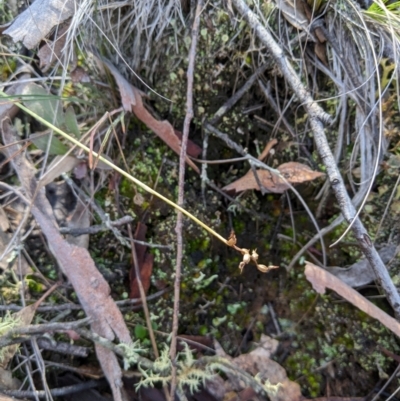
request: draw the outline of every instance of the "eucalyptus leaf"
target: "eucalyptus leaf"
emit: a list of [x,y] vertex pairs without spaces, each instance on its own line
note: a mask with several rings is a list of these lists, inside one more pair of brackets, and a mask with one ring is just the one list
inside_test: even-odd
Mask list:
[[28,83],[23,89],[22,93],[23,95],[23,104],[30,110],[42,118],[58,127],[64,126],[64,115],[60,100],[55,96],[50,94],[42,87],[34,83]]
[[[50,134],[33,134],[29,136],[29,138],[35,146],[39,149],[43,151],[47,151],[47,148]],[[49,150],[49,155],[64,155],[68,151],[68,147],[63,144],[55,135],[53,135],[51,144]]]

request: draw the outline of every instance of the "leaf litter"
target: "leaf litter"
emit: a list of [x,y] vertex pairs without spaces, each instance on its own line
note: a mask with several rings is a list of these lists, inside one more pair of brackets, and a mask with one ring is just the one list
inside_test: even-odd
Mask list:
[[[93,55],[107,67],[114,77],[120,92],[122,104],[126,111],[132,111],[140,121],[141,121],[172,149],[177,155],[180,155],[182,134],[174,129],[168,120],[160,121],[155,119],[143,104],[142,98],[143,96],[141,91],[130,84],[119,72],[112,64],[99,56]],[[188,140],[187,154],[195,158],[200,154],[201,149],[191,141]],[[195,171],[200,175],[200,170],[190,158],[186,156],[186,163]]]
[[[146,295],[150,287],[152,271],[153,267],[154,257],[153,255],[147,252],[147,246],[140,244],[135,244],[135,248],[138,262],[139,266],[140,276],[143,287]],[[135,273],[135,268],[133,265],[130,270],[130,299],[140,298],[140,294],[138,280]],[[135,240],[145,241],[146,237],[147,228],[144,224],[139,222],[137,226],[136,231],[134,236]]]
[[[305,399],[302,395],[298,384],[288,379],[285,369],[272,359],[272,356],[277,350],[279,343],[278,341],[264,334],[262,334],[257,348],[247,354],[243,354],[235,358],[229,357],[217,341],[214,341],[216,351],[216,355],[229,359],[233,365],[245,371],[253,376],[268,389],[267,392],[271,401],[299,401]],[[226,392],[233,391],[236,393],[244,390],[243,382],[234,375],[227,373],[228,381],[225,385]]]
[[[5,113],[1,117],[1,129],[3,137],[3,141],[6,146],[6,152],[9,156],[13,155],[12,163],[27,197],[31,202],[32,213],[35,218],[48,242],[49,247],[58,264],[71,283],[87,316],[91,319],[92,330],[98,334],[112,341],[117,337],[120,342],[130,345],[132,340],[121,313],[111,297],[109,285],[97,269],[92,258],[86,249],[68,243],[60,234],[49,203],[45,194],[44,188],[39,188],[35,175],[35,169],[18,150],[20,145],[15,144],[17,137],[15,131]],[[122,372],[114,352],[95,343],[96,354],[109,383],[116,401],[123,401],[123,396],[121,391],[122,381]]]
[[[296,162],[289,162],[281,165],[276,169],[277,173],[266,170],[257,169],[256,173],[261,184],[267,192],[276,193],[283,193],[291,187],[287,184],[295,185],[314,180],[325,176],[325,173],[314,171],[306,165]],[[249,170],[244,176],[224,187],[223,190],[228,192],[233,191],[236,193],[242,192],[246,190],[260,190],[260,188],[256,178],[252,170]]]

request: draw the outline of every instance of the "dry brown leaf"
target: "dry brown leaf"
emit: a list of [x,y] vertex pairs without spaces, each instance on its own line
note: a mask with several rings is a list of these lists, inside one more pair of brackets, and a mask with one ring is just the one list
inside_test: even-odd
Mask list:
[[[357,287],[365,285],[370,283],[376,279],[376,275],[371,266],[367,258],[363,258],[355,263],[349,266],[344,268],[335,266],[329,266],[325,268],[328,272],[332,274],[348,285],[352,287]],[[396,244],[388,244],[380,249],[378,252],[384,264],[388,264],[391,259],[395,257],[397,249],[398,248]]]
[[329,64],[326,53],[326,44],[324,43],[316,42],[314,46],[314,49],[315,53],[317,56],[323,63],[327,68]]
[[[146,295],[150,287],[152,271],[154,259],[153,255],[147,253],[147,246],[140,244],[134,244],[135,248],[138,262],[139,266],[140,276],[143,287]],[[137,278],[135,272],[135,266],[133,265],[130,270],[130,298],[132,299],[141,297]],[[135,239],[141,241],[145,241],[147,229],[146,225],[139,222],[134,236]]]
[[136,105],[136,96],[134,88],[121,74],[111,63],[106,60],[95,54],[93,55],[106,66],[113,76],[116,82],[121,96],[121,100],[124,110],[131,113],[133,105]]
[[255,376],[258,375],[258,377],[263,383],[268,380],[273,385],[277,385],[278,387],[275,394],[271,393],[268,394],[271,401],[298,401],[303,400],[299,384],[288,379],[285,369],[276,362],[271,359],[264,353],[263,349],[258,348],[248,354],[244,354],[235,359],[233,362],[241,368]]
[[[19,111],[19,107],[14,104],[13,99],[9,100],[2,98],[0,102],[0,123],[5,117],[9,117],[10,119],[14,118]],[[7,95],[12,96],[17,94],[21,94],[23,89],[26,85],[24,83],[20,84],[16,83],[18,84],[12,86],[11,88],[7,90]],[[22,82],[27,79],[30,78],[30,74],[24,74],[19,78]],[[4,154],[7,152],[3,152]]]
[[277,7],[278,7],[284,16],[290,23],[292,25],[296,28],[300,30],[304,30],[308,33],[310,24],[305,11],[304,6],[303,0],[276,0]]
[[[137,101],[137,105],[132,106],[132,110],[137,117],[161,139],[177,154],[180,155],[181,141],[175,133],[175,131],[171,124],[166,120],[162,121],[156,120],[147,110],[143,105],[141,96],[139,91],[135,87],[134,89]],[[186,163],[194,169],[197,173],[201,173],[198,168],[190,158],[186,155]]]
[[[242,369],[254,376],[257,376],[263,383],[267,380],[274,385],[280,384],[276,394],[268,394],[271,401],[298,401],[303,400],[303,396],[301,395],[300,386],[296,383],[289,380],[285,370],[276,362],[270,359],[272,355],[276,350],[279,344],[277,340],[271,338],[262,334],[260,341],[260,346],[248,354],[243,354],[236,358],[232,359],[232,363]],[[232,387],[238,391],[242,390],[242,383],[238,382],[235,376],[228,374]],[[236,381],[234,384],[232,381]]]
[[41,185],[45,186],[52,182],[62,174],[70,171],[76,167],[81,161],[77,158],[73,156],[65,156],[57,155],[49,165],[46,170],[45,174],[40,181]]
[[[202,148],[189,139],[187,143],[187,153],[190,157],[197,158],[199,158],[198,157],[202,151]],[[183,136],[181,132],[175,129],[174,130],[175,135],[179,138],[178,139],[181,141]]]
[[305,273],[307,279],[312,285],[315,291],[321,294],[325,293],[326,288],[332,289],[349,302],[373,318],[379,321],[396,335],[400,337],[400,323],[380,309],[361,295],[355,290],[330,273],[319,267],[309,262],[306,262]]
[[54,26],[58,25],[73,15],[75,11],[75,0],[37,0],[18,16],[9,28],[4,31],[4,34],[11,36],[14,42],[22,41],[26,48],[31,49],[38,45],[50,33]]
[[[32,213],[35,218],[48,242],[49,247],[60,267],[71,283],[87,316],[91,318],[91,327],[93,331],[111,341],[116,337],[119,341],[130,345],[132,340],[121,313],[111,297],[109,285],[97,269],[90,255],[86,249],[68,243],[60,234],[55,221],[50,204],[47,199],[43,188],[37,190],[38,184],[35,178],[35,169],[25,158],[19,150],[19,145],[15,143],[17,136],[10,124],[9,119],[4,118],[1,123],[4,144],[8,145],[6,149],[8,156],[14,155],[12,162],[27,197],[32,201]],[[114,400],[121,401],[125,399],[122,390],[122,374],[116,355],[96,344],[96,350],[99,362],[112,388]]]
[[[316,179],[325,175],[324,173],[313,171],[306,165],[295,162],[281,164],[277,169],[282,177],[267,170],[257,170],[257,173],[259,180],[266,190],[273,193],[282,193],[288,189],[289,187],[285,180],[292,185],[295,185]],[[236,193],[252,189],[260,190],[259,186],[252,170],[249,170],[244,176],[223,188],[224,191],[235,191]]]
[[[68,217],[66,227],[73,229],[78,229],[89,228],[91,221],[90,214],[88,206],[80,199],[78,198],[76,207],[73,212],[71,216]],[[77,236],[69,235],[66,235],[66,240],[70,243],[77,246],[87,249],[89,248],[90,235],[86,234]]]
[[47,41],[39,50],[37,55],[38,55],[40,62],[39,66],[42,71],[45,72],[49,69],[54,62],[60,59],[62,49],[63,49],[66,42],[68,27],[69,29],[69,24],[65,24],[64,26],[58,28],[54,41]]
[[[25,307],[16,313],[12,315],[13,320],[16,322],[13,328],[23,327],[29,325],[32,321],[37,309],[47,296],[48,296],[60,285],[57,283],[47,290],[40,299],[33,304]],[[0,361],[0,368],[6,369],[7,365],[14,356],[19,347],[19,344],[13,344],[2,349],[2,357]]]
[[[114,77],[120,90],[121,98],[123,106],[126,111],[132,111],[136,116],[140,120],[171,148],[176,153],[180,156],[181,146],[181,139],[177,136],[176,132],[172,126],[167,120],[162,121],[156,120],[143,105],[141,92],[130,84],[119,72],[113,65],[99,56],[95,54],[94,55],[97,59],[106,65]],[[199,174],[200,172],[198,168],[190,158],[186,156],[185,162]],[[193,148],[199,149],[193,142],[189,140],[187,145],[190,150]],[[195,151],[193,157],[197,157],[200,151]]]

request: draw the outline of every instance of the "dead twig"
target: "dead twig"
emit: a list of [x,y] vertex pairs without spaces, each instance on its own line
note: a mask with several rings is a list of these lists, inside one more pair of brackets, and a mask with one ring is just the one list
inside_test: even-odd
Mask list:
[[105,224],[99,225],[95,225],[88,227],[80,228],[60,227],[60,233],[65,234],[69,234],[73,236],[77,236],[89,234],[96,234],[103,231],[110,230],[109,226],[116,227],[131,223],[134,219],[130,216],[126,216],[114,221],[110,221]]
[[[189,55],[189,61],[187,73],[187,89],[186,112],[184,123],[179,164],[178,199],[178,205],[182,207],[184,198],[185,162],[187,158],[187,145],[189,133],[190,123],[193,117],[193,87],[195,60],[200,21],[200,16],[203,6],[203,0],[198,0],[192,30],[192,40]],[[176,362],[177,352],[177,339],[179,320],[180,286],[181,276],[181,271],[183,252],[182,225],[183,227],[183,214],[179,211],[177,215],[176,233],[177,237],[177,259],[175,272],[174,295],[174,303],[171,344],[170,351],[170,356],[172,363],[172,375],[170,393],[170,399],[174,401],[177,381],[176,373],[177,374]]]
[[[91,381],[86,382],[49,390],[52,396],[59,397],[75,393],[80,392],[98,387],[101,382],[93,380],[89,380]],[[11,397],[26,398],[44,398],[48,396],[47,390],[37,390],[33,391],[21,390],[11,390],[1,389],[1,393]]]
[[[60,312],[68,310],[81,310],[82,306],[78,304],[70,303],[69,304],[53,305],[44,305],[37,307],[36,311],[41,313],[54,312]],[[133,305],[141,304],[142,300],[139,298],[131,299],[117,301],[115,302],[117,306],[121,309],[130,307]],[[0,312],[7,311],[20,311],[24,307],[17,305],[10,304],[12,305],[0,305]],[[171,291],[173,288],[166,288],[146,297],[147,301],[155,300],[167,292]]]
[[267,68],[271,68],[273,64],[269,63],[260,66],[248,79],[242,87],[227,101],[220,107],[214,115],[209,121],[211,125],[217,125],[220,121],[223,116],[235,105],[252,86],[262,73],[264,73]]
[[58,353],[75,356],[79,357],[84,358],[88,356],[90,351],[88,347],[79,346],[74,344],[70,344],[65,342],[58,342],[46,337],[40,337],[36,339],[38,346],[42,349],[47,350]]
[[[16,343],[20,340],[19,338],[17,342],[15,337],[23,335],[25,336],[29,336],[51,332],[60,331],[75,330],[80,327],[91,322],[89,318],[85,318],[74,322],[49,323],[34,325],[28,325],[15,328],[7,331],[4,335],[0,337],[0,349],[14,343]],[[27,337],[23,339],[28,341],[31,337]]]

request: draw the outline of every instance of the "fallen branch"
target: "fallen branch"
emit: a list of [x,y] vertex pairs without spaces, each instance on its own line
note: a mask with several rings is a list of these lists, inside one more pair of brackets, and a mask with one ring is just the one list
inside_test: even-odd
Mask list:
[[7,331],[4,335],[0,337],[0,348],[3,348],[15,342],[15,336],[26,335],[32,336],[33,335],[42,334],[50,332],[59,331],[75,330],[80,327],[89,323],[90,323],[90,319],[86,318],[77,321],[71,322],[57,322],[42,324],[32,325],[28,325],[14,328]]
[[106,224],[99,225],[95,225],[88,227],[79,228],[63,227],[60,228],[60,233],[65,234],[69,234],[73,236],[77,236],[89,234],[94,234],[111,229],[110,227],[116,227],[127,224],[132,223],[134,219],[130,216],[126,216],[114,221],[110,221]]
[[238,11],[254,31],[263,44],[266,46],[289,85],[305,108],[310,120],[310,123],[317,149],[323,163],[326,167],[328,176],[340,208],[348,224],[353,223],[352,230],[357,241],[360,247],[370,263],[376,275],[377,279],[394,311],[397,319],[400,319],[400,297],[394,285],[386,268],[374,246],[369,236],[367,231],[358,217],[347,191],[324,132],[324,124],[331,122],[331,118],[314,100],[297,75],[294,69],[288,61],[282,49],[275,41],[266,28],[262,26],[257,17],[250,9],[243,0],[231,0]]

